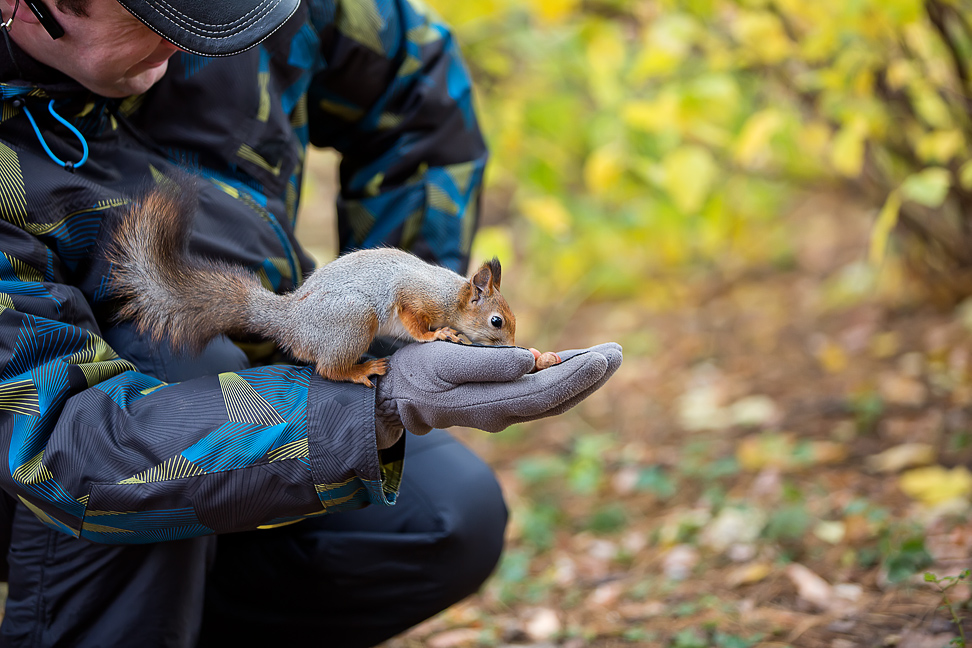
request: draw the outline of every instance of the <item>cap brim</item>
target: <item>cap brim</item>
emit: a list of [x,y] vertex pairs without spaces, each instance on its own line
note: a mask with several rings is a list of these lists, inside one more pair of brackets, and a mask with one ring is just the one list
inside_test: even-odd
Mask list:
[[192,53],[211,56],[227,56],[246,50],[267,38],[290,18],[298,7],[300,0],[239,0],[223,2],[207,2],[203,0],[168,0],[161,2],[154,0],[117,0],[120,4],[159,35],[183,49]]

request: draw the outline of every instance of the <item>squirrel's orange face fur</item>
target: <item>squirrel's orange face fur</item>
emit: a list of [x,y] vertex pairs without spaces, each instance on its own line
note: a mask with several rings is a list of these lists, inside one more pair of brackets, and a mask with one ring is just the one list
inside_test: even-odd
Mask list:
[[504,298],[499,292],[501,279],[501,264],[494,256],[492,260],[485,262],[469,280],[460,293],[459,321],[455,327],[475,344],[512,346],[515,342],[515,316]]

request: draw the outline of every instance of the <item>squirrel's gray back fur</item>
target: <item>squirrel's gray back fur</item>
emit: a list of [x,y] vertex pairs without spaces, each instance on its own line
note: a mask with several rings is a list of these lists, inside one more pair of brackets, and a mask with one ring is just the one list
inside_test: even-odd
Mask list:
[[175,347],[199,353],[216,335],[259,335],[273,339],[301,359],[316,362],[346,362],[349,355],[356,359],[372,339],[364,334],[408,335],[397,321],[395,309],[404,294],[420,294],[439,304],[454,303],[465,279],[453,271],[426,263],[408,253],[393,249],[364,250],[347,254],[313,272],[300,288],[281,296],[264,289],[256,276],[242,267],[200,257],[187,250],[196,204],[196,194],[181,183],[167,182],[135,204],[117,228],[107,257],[113,263],[112,278],[114,292],[124,300],[118,317],[135,320],[137,328],[157,339],[169,338]]
[[[254,292],[248,310],[253,322],[263,324],[257,333],[277,340],[301,358],[313,357],[315,362],[331,364],[347,360],[348,354],[363,354],[374,335],[407,338],[411,337],[399,322],[397,309],[416,295],[421,295],[424,304],[455,304],[466,280],[451,270],[429,264],[406,252],[388,247],[348,253],[317,269],[295,291],[277,298],[286,300],[286,307],[279,311],[279,304],[268,291]],[[434,322],[443,327],[447,322]]]

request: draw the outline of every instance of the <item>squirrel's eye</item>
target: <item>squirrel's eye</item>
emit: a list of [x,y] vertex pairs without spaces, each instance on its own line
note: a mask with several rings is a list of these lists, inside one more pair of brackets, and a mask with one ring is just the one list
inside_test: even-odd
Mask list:
[[503,325],[503,319],[499,316],[494,315],[490,320],[491,325],[496,328],[501,328]]

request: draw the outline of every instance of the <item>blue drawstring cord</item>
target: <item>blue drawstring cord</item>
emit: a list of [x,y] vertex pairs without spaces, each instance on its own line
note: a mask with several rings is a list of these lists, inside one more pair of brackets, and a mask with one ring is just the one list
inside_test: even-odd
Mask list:
[[51,151],[25,102],[19,99],[15,99],[12,103],[16,107],[22,108],[27,116],[40,143],[47,154],[54,162],[71,172],[75,169],[83,165],[88,159],[88,146],[86,141],[82,134],[70,123],[54,111],[54,100],[51,100],[48,105],[48,110],[55,119],[65,126],[75,135],[82,145],[83,154],[81,159],[77,162],[64,161],[60,159]]

